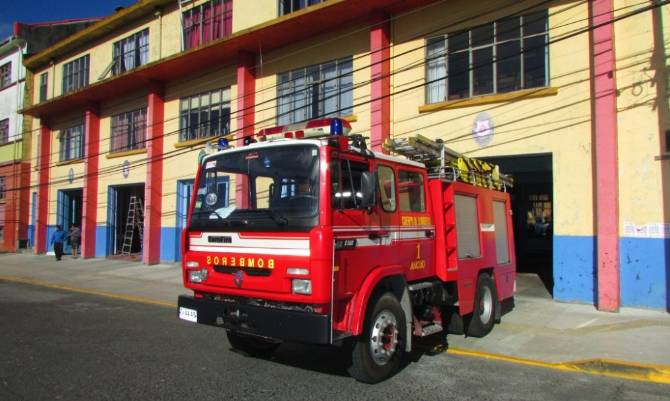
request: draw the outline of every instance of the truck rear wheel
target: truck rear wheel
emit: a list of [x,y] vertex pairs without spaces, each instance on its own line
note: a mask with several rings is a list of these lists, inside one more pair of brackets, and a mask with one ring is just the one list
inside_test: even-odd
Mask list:
[[259,357],[270,357],[279,346],[280,342],[258,337],[250,336],[238,333],[227,329],[227,336],[232,348],[243,352],[250,356]]
[[473,312],[468,325],[467,332],[467,336],[478,337],[483,337],[489,333],[493,328],[495,321],[498,304],[497,294],[494,281],[489,274],[484,273],[479,276],[478,280]]
[[359,381],[367,383],[377,383],[393,375],[399,368],[404,357],[405,347],[406,323],[403,311],[397,298],[392,293],[384,293],[371,303],[367,315],[363,334],[355,340],[352,351],[352,364],[349,370],[350,375]]

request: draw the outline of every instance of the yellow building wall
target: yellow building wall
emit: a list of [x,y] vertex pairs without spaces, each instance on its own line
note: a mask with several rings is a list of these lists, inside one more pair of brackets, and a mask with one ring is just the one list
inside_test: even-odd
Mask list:
[[[101,105],[100,112],[100,149],[98,185],[98,210],[97,217],[98,225],[103,225],[107,223],[107,217],[108,199],[107,188],[111,186],[135,184],[144,184],[146,180],[147,169],[146,164],[147,153],[146,148],[138,154],[125,154],[124,152],[110,153],[111,147],[111,126],[112,116],[125,112],[132,111],[147,107],[147,94],[136,93],[136,94]],[[128,177],[123,177],[123,165],[127,160],[129,164]]]
[[233,11],[232,32],[235,33],[253,26],[273,19],[278,17],[278,0],[256,0],[252,1],[244,0],[233,0]]
[[[164,134],[163,187],[162,210],[162,227],[174,227],[176,223],[177,181],[194,179],[197,171],[199,154],[205,147],[204,143],[198,144],[188,147],[182,147],[179,140],[180,120],[180,99],[217,89],[228,88],[232,87],[236,81],[236,70],[234,66],[229,66],[204,74],[199,74],[191,79],[173,83],[167,86],[165,93]],[[231,133],[233,129],[232,124],[234,122],[237,103],[231,92]]]
[[[617,83],[618,141],[620,207],[620,234],[631,235],[630,228],[644,226],[648,224],[667,222],[669,217],[664,215],[664,187],[667,192],[668,183],[663,184],[662,175],[663,161],[655,160],[662,152],[662,138],[668,123],[668,101],[662,97],[661,89],[667,85],[666,62],[662,53],[654,53],[666,46],[670,38],[664,37],[663,27],[655,24],[652,12],[645,12],[615,23]],[[617,0],[614,9],[621,9],[619,15],[633,7],[640,7],[638,2]],[[670,21],[670,12],[663,6],[660,12],[664,21]],[[666,200],[669,193],[665,193]]]
[[[473,157],[552,153],[553,167],[555,232],[559,235],[593,235],[591,139],[588,35],[584,34],[551,44],[549,59],[550,86],[558,91],[557,95],[524,100],[502,101],[484,105],[420,113],[418,108],[425,103],[425,55],[425,32],[436,31],[442,34],[476,26],[524,9],[530,2],[502,1],[440,3],[396,21],[393,27],[392,69],[394,73],[392,87],[392,137],[399,137],[420,134],[433,138],[443,139],[448,147]],[[585,4],[569,4],[549,8],[550,41],[586,27],[588,10]],[[487,147],[479,147],[472,134],[475,117],[485,111],[494,123],[493,141]]]
[[351,56],[353,60],[354,89],[353,94],[353,115],[356,121],[352,123],[352,133],[358,133],[369,135],[370,117],[369,119],[370,108],[368,103],[369,97],[369,85],[364,85],[358,88],[356,84],[370,80],[369,35],[367,30],[360,27],[349,27],[345,29],[332,32],[324,36],[318,36],[295,45],[283,48],[279,51],[263,54],[262,61],[257,58],[256,103],[256,130],[277,125],[276,117],[277,97],[277,75],[286,72]]
[[[82,123],[83,119],[82,116],[75,113],[68,113],[51,122],[50,146],[49,175],[48,213],[47,224],[54,225],[58,223],[57,208],[58,191],[62,190],[83,188],[84,161],[78,161],[68,162],[60,160],[60,137],[61,131],[69,127]],[[70,182],[70,169],[74,179]]]

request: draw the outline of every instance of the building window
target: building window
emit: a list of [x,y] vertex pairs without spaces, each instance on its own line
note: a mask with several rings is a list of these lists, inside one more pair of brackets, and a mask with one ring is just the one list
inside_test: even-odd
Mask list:
[[89,82],[89,55],[86,55],[63,65],[63,94],[65,94],[77,90],[86,86]]
[[48,90],[48,72],[46,72],[40,75],[39,101],[41,102],[45,101],[47,100]]
[[0,202],[4,202],[6,199],[6,188],[5,177],[0,177]]
[[127,112],[112,116],[111,130],[112,134],[111,149],[112,152],[119,152],[145,148],[146,126],[146,108],[142,108],[134,111]]
[[353,86],[352,57],[343,59],[279,74],[277,92],[278,99],[277,114],[277,124],[281,125],[299,122],[320,117],[352,114],[353,106],[353,99],[352,90]]
[[495,93],[504,93],[522,89],[548,86],[548,21],[547,10],[532,14],[507,18],[467,30],[428,39],[427,46],[427,80],[426,103],[433,103]]
[[11,63],[7,63],[1,66],[0,67],[0,88],[4,88],[10,85],[11,83]]
[[0,120],[0,145],[5,144],[9,142],[9,119],[3,119],[5,120]]
[[306,7],[323,2],[324,0],[279,0],[279,16],[294,12]]
[[232,0],[212,0],[188,10],[183,13],[184,45],[185,50],[190,49],[217,39],[230,35],[232,32],[232,8],[233,4]]
[[119,41],[113,44],[113,63],[112,72],[114,76],[148,63],[149,61],[149,30],[148,28],[141,31]]
[[84,128],[83,123],[75,126],[67,128],[61,131],[60,138],[60,160],[62,161],[75,160],[83,158],[84,142]]
[[180,105],[180,141],[187,141],[206,137],[224,135],[229,133],[230,125],[230,92],[229,88],[223,88],[189,97],[181,100]]

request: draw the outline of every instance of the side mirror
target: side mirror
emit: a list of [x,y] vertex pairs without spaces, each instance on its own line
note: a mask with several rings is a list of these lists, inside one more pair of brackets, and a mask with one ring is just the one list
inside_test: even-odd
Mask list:
[[361,178],[361,197],[360,204],[361,208],[369,208],[375,205],[376,197],[376,180],[375,173],[371,172],[363,172]]

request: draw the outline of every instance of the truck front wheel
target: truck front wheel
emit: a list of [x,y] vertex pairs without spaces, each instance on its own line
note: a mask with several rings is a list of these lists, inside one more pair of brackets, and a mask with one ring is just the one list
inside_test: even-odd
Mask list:
[[258,337],[244,335],[227,329],[227,336],[232,348],[243,352],[250,356],[259,357],[270,357],[279,346],[280,342]]
[[467,330],[467,335],[474,337],[483,337],[489,333],[493,328],[495,321],[496,311],[498,304],[497,294],[494,281],[489,274],[484,273],[479,276],[477,283],[477,288],[474,303],[474,308]]
[[399,301],[393,294],[387,292],[378,297],[371,305],[367,315],[363,334],[354,341],[352,352],[352,363],[348,373],[357,380],[366,383],[377,383],[389,377],[399,369],[404,356],[405,347],[406,325],[405,317]]

